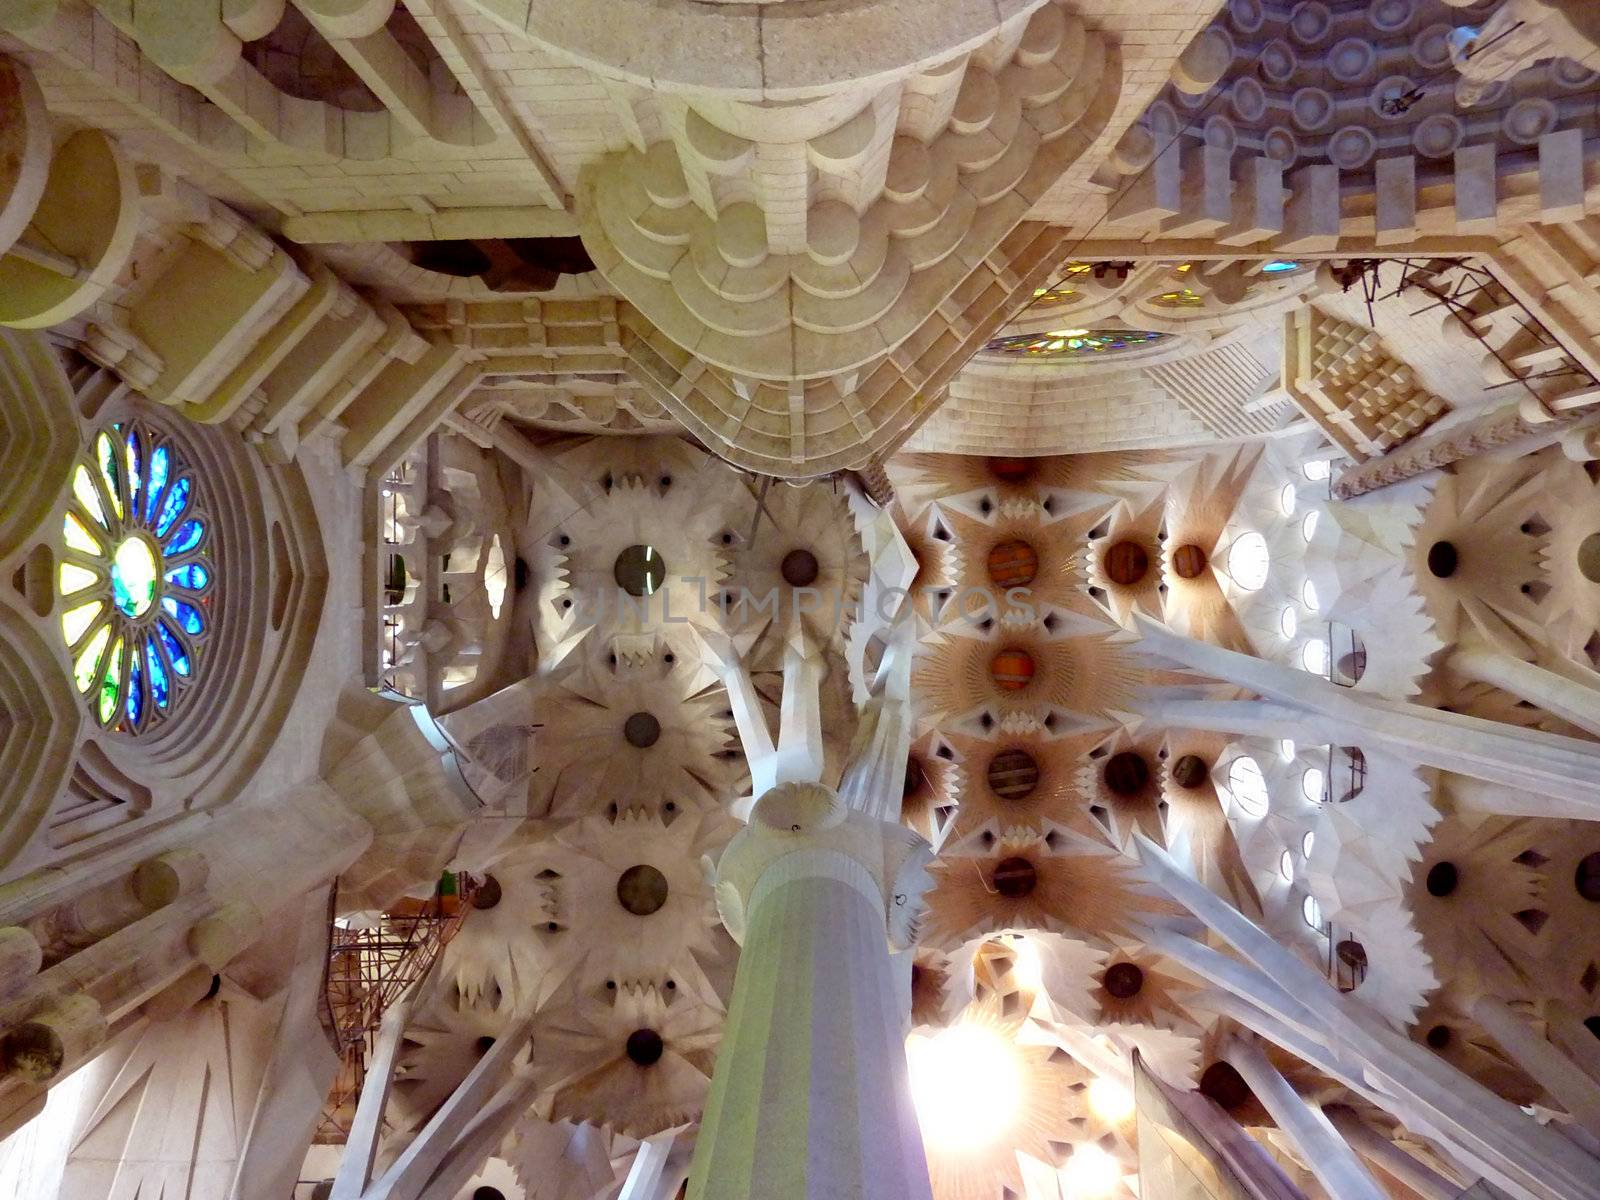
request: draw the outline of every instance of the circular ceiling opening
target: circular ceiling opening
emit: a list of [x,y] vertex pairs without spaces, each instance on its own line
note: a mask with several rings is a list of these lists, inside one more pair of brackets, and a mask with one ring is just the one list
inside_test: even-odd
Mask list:
[[1203,574],[1208,566],[1208,554],[1200,546],[1190,543],[1178,547],[1173,553],[1173,567],[1176,574],[1183,579],[1194,579]]
[[1022,649],[1008,648],[996,653],[990,662],[990,674],[996,685],[1002,689],[1010,691],[1022,690],[1030,684],[1035,674],[1035,664],[1032,656]]
[[1014,484],[1024,482],[1034,473],[1034,462],[1030,458],[1013,456],[989,457],[988,463],[991,473],[1001,481]]
[[1457,868],[1452,862],[1444,861],[1435,864],[1428,872],[1425,882],[1426,889],[1431,896],[1442,898],[1451,895],[1456,889],[1459,883],[1459,873]]
[[623,728],[624,737],[628,744],[637,748],[648,748],[657,743],[661,733],[660,721],[649,712],[640,711],[632,714],[626,719]]
[[1028,586],[1036,577],[1038,569],[1038,556],[1032,546],[1020,539],[1010,539],[996,545],[988,552],[987,567],[990,579],[996,586],[1006,589]]
[[493,1036],[485,1035],[478,1038],[475,1044],[476,1052],[480,1057],[486,1054],[495,1044],[496,1040]]
[[1036,790],[1039,781],[1040,772],[1036,761],[1028,752],[1019,748],[1009,748],[999,752],[991,759],[987,769],[987,780],[990,788],[1000,798],[1010,801],[1022,800]]
[[1107,578],[1120,586],[1132,586],[1138,584],[1147,574],[1149,567],[1149,554],[1143,546],[1131,540],[1125,540],[1115,544],[1107,551],[1104,561],[1104,568]]
[[1108,993],[1118,999],[1128,999],[1138,994],[1142,989],[1145,977],[1141,968],[1132,962],[1117,962],[1106,968],[1103,978],[1103,985]]
[[1037,873],[1033,863],[1022,857],[1009,857],[998,863],[993,874],[993,883],[996,891],[1002,896],[1009,899],[1024,898],[1033,892],[1037,884]]
[[1150,766],[1142,755],[1131,751],[1124,751],[1112,756],[1105,767],[1104,776],[1108,789],[1118,796],[1129,797],[1137,795],[1145,789],[1151,778]]
[[1186,754],[1177,759],[1172,768],[1172,777],[1175,784],[1186,789],[1193,789],[1202,786],[1209,776],[1209,767],[1203,759],[1193,754]]
[[1452,1040],[1452,1030],[1446,1025],[1435,1025],[1428,1030],[1425,1036],[1426,1043],[1433,1049],[1442,1049],[1448,1046]]
[[1219,1061],[1208,1066],[1202,1074],[1199,1086],[1200,1091],[1225,1109],[1234,1109],[1251,1099],[1252,1093],[1247,1083],[1232,1065],[1224,1061]]
[[1580,573],[1591,582],[1600,584],[1600,531],[1586,537],[1579,546],[1577,553],[1577,563]]
[[1587,901],[1600,903],[1600,851],[1586,855],[1577,865],[1574,877],[1574,886],[1579,895]]
[[617,900],[626,911],[639,916],[648,916],[660,910],[668,899],[669,884],[663,873],[653,866],[646,864],[639,864],[628,868],[619,876],[616,888]]
[[502,898],[502,887],[494,875],[485,875],[472,894],[471,903],[473,907],[482,910],[492,909],[499,904]]
[[626,1053],[628,1058],[638,1066],[649,1067],[658,1062],[664,1053],[664,1042],[660,1035],[652,1029],[645,1028],[636,1030],[628,1036],[626,1043]]
[[1427,552],[1426,559],[1428,569],[1435,578],[1449,578],[1455,573],[1459,565],[1459,552],[1452,542],[1442,540],[1434,543]]
[[614,564],[614,577],[616,584],[629,594],[637,597],[654,594],[661,587],[666,575],[666,564],[652,546],[637,544],[625,548],[617,557]]
[[820,572],[819,562],[812,552],[803,548],[798,548],[788,552],[781,561],[780,570],[782,577],[790,587],[806,587],[815,582]]

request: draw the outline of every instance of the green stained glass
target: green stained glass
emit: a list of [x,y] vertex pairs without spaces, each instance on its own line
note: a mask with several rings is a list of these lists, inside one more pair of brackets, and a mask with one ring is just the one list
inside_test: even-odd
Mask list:
[[989,353],[1030,357],[1067,359],[1095,357],[1148,345],[1164,340],[1171,335],[1151,330],[1097,329],[1073,329],[999,337],[985,344],[984,350]]
[[73,501],[62,521],[63,550],[56,571],[62,637],[72,658],[74,682],[101,727],[136,736],[174,714],[199,669],[201,649],[215,615],[210,606],[217,589],[201,483],[169,437],[140,421],[107,425],[96,437],[72,476]]
[[116,713],[125,670],[123,659],[123,639],[119,637],[114,644],[100,684],[98,710],[100,722],[109,726]]
[[99,630],[79,655],[75,663],[74,670],[75,681],[80,692],[88,692],[96,679],[97,668],[110,637],[110,625],[105,625]]
[[119,483],[120,465],[116,447],[109,436],[103,432],[96,438],[96,452],[101,474],[112,510],[119,519],[123,513]]

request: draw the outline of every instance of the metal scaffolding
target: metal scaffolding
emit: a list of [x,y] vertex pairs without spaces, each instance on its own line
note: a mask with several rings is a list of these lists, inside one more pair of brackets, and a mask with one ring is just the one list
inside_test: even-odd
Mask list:
[[340,1071],[324,1105],[315,1140],[321,1144],[345,1142],[384,1012],[427,973],[461,924],[469,905],[472,883],[467,875],[446,876],[429,899],[403,901],[370,927],[354,927],[337,917],[337,887],[330,893],[328,950],[324,976],[324,1018],[341,1058]]

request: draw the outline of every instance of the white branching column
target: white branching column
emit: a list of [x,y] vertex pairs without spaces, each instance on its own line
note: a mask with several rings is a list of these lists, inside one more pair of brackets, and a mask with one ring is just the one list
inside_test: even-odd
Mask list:
[[688,1200],[851,1200],[928,1200],[931,1194],[922,1141],[907,1084],[904,1019],[891,972],[890,953],[911,941],[931,853],[925,843],[902,827],[848,809],[833,791],[817,783],[781,783],[757,800],[749,825],[732,840],[719,863],[717,896],[722,919],[742,949],[733,1000],[690,1175]]
[[1337,1200],[1385,1200],[1386,1194],[1323,1112],[1302,1098],[1254,1042],[1236,1038],[1228,1047],[1224,1056],[1239,1072],[1285,1134],[1289,1137],[1329,1196]]
[[1450,654],[1446,664],[1459,676],[1497,687],[1591,733],[1600,735],[1600,688],[1561,674],[1498,649],[1479,646],[1459,647]]
[[1527,812],[1525,801],[1505,811],[1530,815],[1584,816],[1600,820],[1600,749],[1591,741],[1386,699],[1360,690],[1341,688],[1310,673],[1186,637],[1147,617],[1135,615],[1144,649],[1172,662],[1259,693],[1264,699],[1229,701],[1196,699],[1180,689],[1146,698],[1142,711],[1146,717],[1172,725],[1252,736],[1307,737],[1307,731],[1326,743],[1380,747],[1406,760],[1486,782],[1515,793],[1549,797],[1549,807],[1541,813]]

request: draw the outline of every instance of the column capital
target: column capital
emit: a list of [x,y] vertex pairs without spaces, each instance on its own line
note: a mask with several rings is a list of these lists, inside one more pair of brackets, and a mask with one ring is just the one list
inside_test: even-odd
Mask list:
[[899,949],[912,943],[920,915],[923,894],[932,883],[925,869],[933,854],[928,842],[904,827],[847,808],[836,792],[817,782],[786,782],[769,790],[755,803],[748,825],[731,840],[718,863],[716,892],[719,914],[733,939],[741,943],[753,906],[783,884],[805,878],[827,878],[848,884],[884,912],[886,938]]

